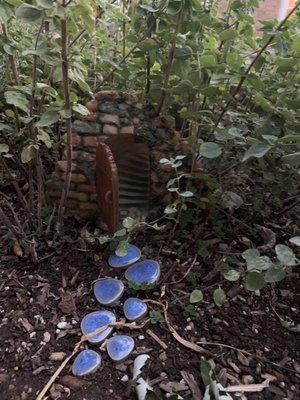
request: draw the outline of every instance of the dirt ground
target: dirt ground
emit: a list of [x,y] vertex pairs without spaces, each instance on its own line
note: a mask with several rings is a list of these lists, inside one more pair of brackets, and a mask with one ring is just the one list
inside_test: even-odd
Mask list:
[[[207,341],[214,345],[201,345],[207,350],[217,377],[224,387],[241,384],[261,383],[268,379],[270,385],[261,392],[239,394],[232,397],[252,400],[265,399],[299,399],[300,354],[298,335],[283,328],[274,311],[296,318],[296,275],[291,276],[276,287],[264,289],[259,296],[247,293],[239,283],[232,284],[221,280],[219,275],[208,282],[201,281],[211,268],[208,263],[196,262],[190,272],[189,277],[185,276],[193,261],[195,252],[190,242],[180,246],[177,242],[171,244],[171,250],[161,247],[162,239],[159,235],[151,237],[151,255],[149,251],[148,236],[139,235],[135,241],[147,256],[159,260],[162,267],[161,283],[151,292],[136,292],[128,288],[115,310],[118,317],[123,318],[122,302],[133,293],[143,299],[150,299],[168,303],[168,320],[181,337],[193,343]],[[56,256],[46,258],[37,265],[14,255],[10,249],[2,245],[0,276],[0,339],[0,400],[33,400],[62,362],[49,360],[52,353],[63,352],[69,355],[80,338],[79,323],[85,314],[101,308],[94,298],[91,288],[92,281],[107,275],[115,276],[115,271],[110,271],[105,262],[105,255],[93,251],[80,241],[65,246]],[[158,399],[171,398],[172,386],[184,400],[198,398],[183,377],[186,371],[191,374],[203,394],[204,389],[200,373],[201,354],[187,348],[174,338],[165,323],[155,324],[149,322],[143,329],[130,331],[136,345],[134,353],[123,364],[115,364],[109,360],[105,350],[101,350],[103,361],[101,368],[94,374],[84,379],[71,378],[69,363],[48,395],[48,399],[105,400],[135,399],[135,392],[129,382],[134,358],[139,354],[149,354],[150,360],[142,372],[153,387]],[[193,286],[201,288],[204,294],[204,300],[197,308],[194,316],[183,315]],[[212,292],[221,283],[228,296],[227,302],[219,308],[212,302]],[[224,247],[217,243],[213,246],[216,254]],[[156,341],[147,333],[148,328],[160,339]],[[58,329],[57,324],[66,321],[65,329]],[[199,280],[196,284],[191,281],[191,276]],[[251,354],[242,353],[237,350],[241,349]],[[128,329],[120,332],[128,334]],[[150,309],[159,307],[150,305]],[[89,346],[96,350],[98,346]]]

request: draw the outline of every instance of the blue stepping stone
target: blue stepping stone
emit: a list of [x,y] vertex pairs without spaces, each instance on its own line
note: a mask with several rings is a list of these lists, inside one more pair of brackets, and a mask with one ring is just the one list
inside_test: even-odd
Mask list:
[[123,308],[125,316],[128,320],[133,321],[134,321],[141,318],[146,315],[148,308],[146,303],[145,303],[141,300],[137,298],[128,298],[125,302]]
[[82,376],[95,372],[102,362],[101,357],[98,353],[92,350],[85,350],[80,352],[78,356],[75,359],[72,368],[72,373],[76,376]]
[[[116,321],[116,317],[112,312],[104,310],[105,311],[96,311],[88,314],[82,319],[81,324],[81,330],[84,335],[91,333],[96,330],[107,325],[107,324],[112,323]],[[113,330],[113,327],[107,327],[105,330],[87,340],[91,343],[99,343],[103,341],[110,335]]]
[[158,281],[160,274],[160,267],[159,263],[153,260],[144,260],[133,265],[128,268],[125,273],[125,276],[128,281],[131,281],[137,284],[152,284]]
[[111,305],[115,303],[119,300],[122,295],[124,291],[124,284],[119,280],[111,278],[105,278],[95,282],[94,287],[94,294],[99,303],[103,305]]
[[117,335],[108,339],[106,347],[108,354],[112,360],[117,362],[125,360],[131,353],[133,351],[134,347],[135,344],[133,339],[129,336],[123,335]]
[[134,245],[130,245],[126,255],[124,256],[118,256],[114,254],[110,255],[109,259],[108,260],[109,265],[114,268],[124,268],[136,262],[140,259],[141,255],[141,252],[139,248]]

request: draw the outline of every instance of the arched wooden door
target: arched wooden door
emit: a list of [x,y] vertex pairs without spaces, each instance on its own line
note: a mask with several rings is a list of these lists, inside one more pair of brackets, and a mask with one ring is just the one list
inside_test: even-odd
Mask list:
[[98,202],[101,215],[109,230],[114,233],[118,229],[119,221],[119,183],[117,167],[112,153],[109,147],[104,143],[99,143],[96,156],[96,186],[97,202]]

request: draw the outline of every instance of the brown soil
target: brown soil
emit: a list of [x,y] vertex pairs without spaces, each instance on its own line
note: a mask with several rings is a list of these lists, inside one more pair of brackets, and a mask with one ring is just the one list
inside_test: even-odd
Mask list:
[[[191,271],[201,278],[195,286],[183,276],[191,264],[195,252],[191,243],[180,247],[175,241],[170,248],[177,248],[175,253],[167,254],[156,247],[162,243],[162,238],[153,236],[151,243],[151,258],[159,259],[163,268],[162,275],[163,282],[152,292],[138,292],[141,298],[167,301],[169,305],[168,315],[171,323],[181,336],[191,342],[204,341],[226,344],[250,352],[253,356],[243,355],[236,350],[216,345],[203,347],[212,352],[216,375],[224,387],[246,383],[260,383],[269,377],[271,385],[259,393],[246,393],[244,399],[299,399],[299,347],[297,343],[298,334],[289,331],[282,327],[273,309],[282,314],[289,315],[295,319],[295,293],[296,277],[292,276],[276,287],[263,289],[260,296],[247,293],[240,285],[222,281],[222,286],[228,294],[228,300],[220,309],[213,304],[212,293],[221,281],[218,275],[207,283],[201,279],[211,270],[210,263],[198,263]],[[35,400],[37,392],[41,390],[60,364],[49,360],[49,355],[55,352],[71,353],[80,336],[79,325],[81,319],[87,312],[99,309],[91,290],[91,283],[99,277],[110,273],[101,258],[80,242],[65,246],[61,253],[45,259],[37,265],[16,256],[4,244],[0,260],[0,340],[0,400]],[[143,376],[153,383],[159,399],[166,398],[166,392],[161,389],[163,383],[182,381],[181,371],[186,371],[193,375],[203,394],[204,391],[200,373],[200,354],[186,348],[173,337],[165,324],[148,324],[144,329],[130,332],[136,342],[136,350],[126,363],[118,365],[112,363],[103,350],[103,367],[88,378],[76,381],[80,388],[75,390],[74,384],[65,381],[53,387],[50,398],[80,400],[102,400],[135,399],[135,393],[128,383],[120,380],[125,374],[130,377],[133,359],[137,354],[146,353],[150,354],[150,361],[143,371]],[[183,316],[184,308],[188,303],[188,295],[194,287],[202,288],[205,300],[199,305],[195,316]],[[63,317],[74,326],[57,334],[57,324]],[[145,332],[149,328],[168,346],[165,350]],[[148,236],[140,235],[135,242],[142,248],[147,245]],[[193,399],[190,389],[179,392],[184,399]],[[75,301],[75,308],[62,293],[63,290],[72,295]],[[49,342],[43,343],[46,331],[51,335]],[[120,304],[116,309],[118,317],[123,317]],[[62,373],[62,377],[70,373],[69,364]],[[134,292],[129,288],[123,299]],[[216,243],[215,254],[220,249]]]

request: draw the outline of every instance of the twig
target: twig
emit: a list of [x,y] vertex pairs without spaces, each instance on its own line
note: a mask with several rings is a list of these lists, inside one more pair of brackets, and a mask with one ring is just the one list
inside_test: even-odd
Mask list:
[[154,332],[149,329],[145,332],[150,336],[165,350],[169,347],[154,333]]
[[280,216],[284,214],[299,204],[300,204],[300,200],[297,201],[293,203],[289,206],[282,210],[278,213],[276,213],[276,216]]
[[258,52],[250,64],[241,78],[234,92],[231,97],[228,101],[226,105],[222,110],[215,124],[214,128],[215,130],[218,126],[224,115],[227,111],[229,107],[235,99],[241,88],[249,73],[261,55],[273,41],[275,37],[277,32],[282,28],[290,17],[297,9],[300,5],[300,2],[297,2],[297,3],[291,10],[278,26],[275,30],[274,34],[270,36],[266,43],[263,46]]
[[[80,341],[76,343],[74,348],[71,354],[66,358],[55,372],[51,377],[47,383],[38,395],[36,400],[42,400],[51,386],[59,376],[62,371],[75,354],[79,351],[80,347],[84,342],[101,333],[107,329],[108,327],[113,326],[118,328],[139,329],[143,328],[149,320],[147,320],[143,323],[138,326],[135,322],[129,323],[117,322],[109,324],[97,329],[94,331],[86,335],[82,335]],[[104,345],[103,343],[101,347]]]
[[197,260],[197,253],[194,258],[192,263],[186,272],[183,276],[183,277],[178,280],[174,282],[166,283],[166,285],[172,285],[177,284],[183,281],[188,275],[194,266]]

